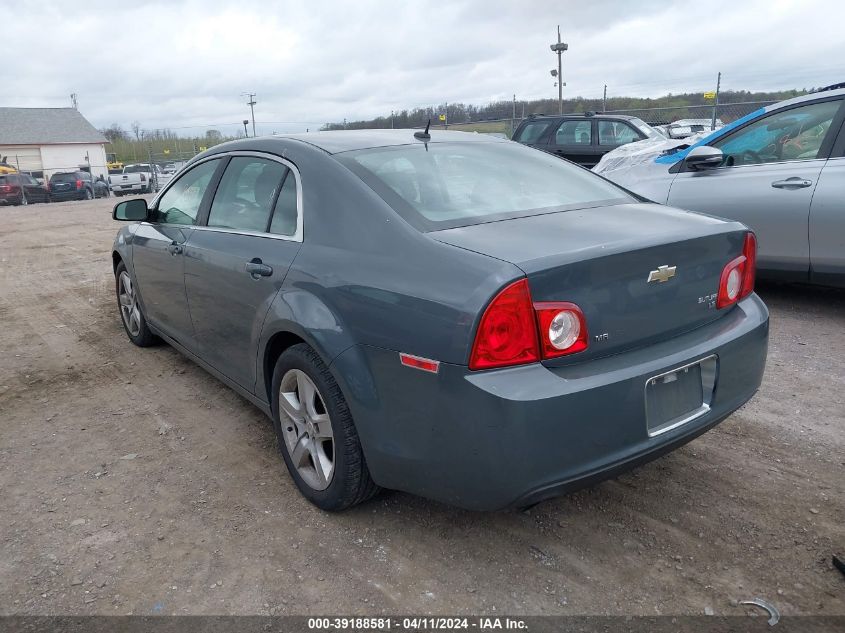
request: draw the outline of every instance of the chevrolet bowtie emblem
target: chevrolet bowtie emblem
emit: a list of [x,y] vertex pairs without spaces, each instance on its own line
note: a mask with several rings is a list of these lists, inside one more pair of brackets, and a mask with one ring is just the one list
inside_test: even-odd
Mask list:
[[658,267],[658,269],[650,271],[647,282],[649,283],[654,282],[665,283],[671,278],[675,276],[676,270],[676,266],[671,266],[663,265]]

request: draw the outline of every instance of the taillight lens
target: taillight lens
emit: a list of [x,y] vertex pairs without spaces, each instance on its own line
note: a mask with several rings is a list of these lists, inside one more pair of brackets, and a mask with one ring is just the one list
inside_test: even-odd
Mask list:
[[474,370],[537,362],[540,358],[537,331],[527,279],[521,279],[503,289],[489,304],[481,319],[471,353],[469,364],[470,369]]
[[536,312],[543,358],[548,359],[583,351],[588,345],[586,321],[582,311],[576,304],[565,302],[555,302],[551,303],[535,303],[534,308]]
[[81,189],[82,187],[82,180],[80,179],[79,178],[76,182],[76,187],[77,189]]
[[745,238],[743,248],[743,254],[727,264],[721,274],[716,306],[718,310],[732,305],[753,292],[755,277],[756,255],[756,237],[750,231]]
[[482,316],[470,356],[469,366],[471,370],[488,369],[530,363],[574,353],[586,349],[588,345],[586,321],[582,312],[576,304],[565,302],[532,302],[527,279],[521,279],[503,289],[490,303]]

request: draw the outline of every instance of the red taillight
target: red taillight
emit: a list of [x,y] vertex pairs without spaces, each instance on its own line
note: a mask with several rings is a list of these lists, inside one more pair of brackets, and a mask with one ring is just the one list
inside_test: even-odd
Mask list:
[[2,190],[4,192],[10,192],[12,188],[10,185],[0,185],[0,190]]
[[82,180],[78,179],[76,182],[76,187],[77,189],[81,189],[82,187]]
[[716,306],[718,310],[732,305],[752,293],[754,288],[756,257],[756,239],[753,233],[748,232],[745,238],[743,248],[743,254],[727,264],[721,274]]
[[469,367],[473,370],[510,366],[535,362],[581,351],[588,347],[586,320],[580,308],[573,303],[561,302],[533,303],[531,297],[527,279],[522,279],[504,288],[490,303],[482,316],[470,356]]
[[534,308],[536,312],[543,357],[545,359],[553,358],[582,351],[588,347],[588,337],[586,321],[582,311],[576,304],[565,302],[552,302],[548,303],[535,303]]
[[752,232],[747,232],[743,249],[743,254],[746,258],[746,267],[740,298],[741,299],[749,295],[754,291],[756,268],[756,263],[757,243],[755,234]]
[[540,359],[537,331],[527,279],[522,278],[503,289],[489,304],[480,321],[470,357],[469,367],[473,370],[536,362]]

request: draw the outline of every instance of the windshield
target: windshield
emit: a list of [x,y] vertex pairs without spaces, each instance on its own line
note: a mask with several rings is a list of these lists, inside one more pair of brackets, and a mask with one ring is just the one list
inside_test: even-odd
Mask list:
[[583,168],[543,152],[514,143],[474,143],[433,143],[369,149],[343,153],[335,156],[361,178],[395,210],[411,224],[424,231],[437,230],[543,213],[634,201],[627,193]]

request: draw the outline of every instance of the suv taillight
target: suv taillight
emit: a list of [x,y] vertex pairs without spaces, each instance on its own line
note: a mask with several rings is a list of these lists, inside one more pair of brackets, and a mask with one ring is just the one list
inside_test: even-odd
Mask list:
[[76,182],[76,187],[77,189],[81,189],[83,185],[81,179],[77,179]]
[[587,330],[584,315],[577,305],[563,302],[533,303],[531,297],[527,279],[522,278],[506,287],[496,295],[484,311],[476,333],[469,361],[469,369],[474,370],[496,368],[531,363],[581,351],[587,348]]
[[756,261],[756,237],[752,232],[748,232],[745,237],[743,248],[743,254],[728,263],[723,270],[720,279],[716,308],[721,309],[730,306],[752,293],[754,289]]

